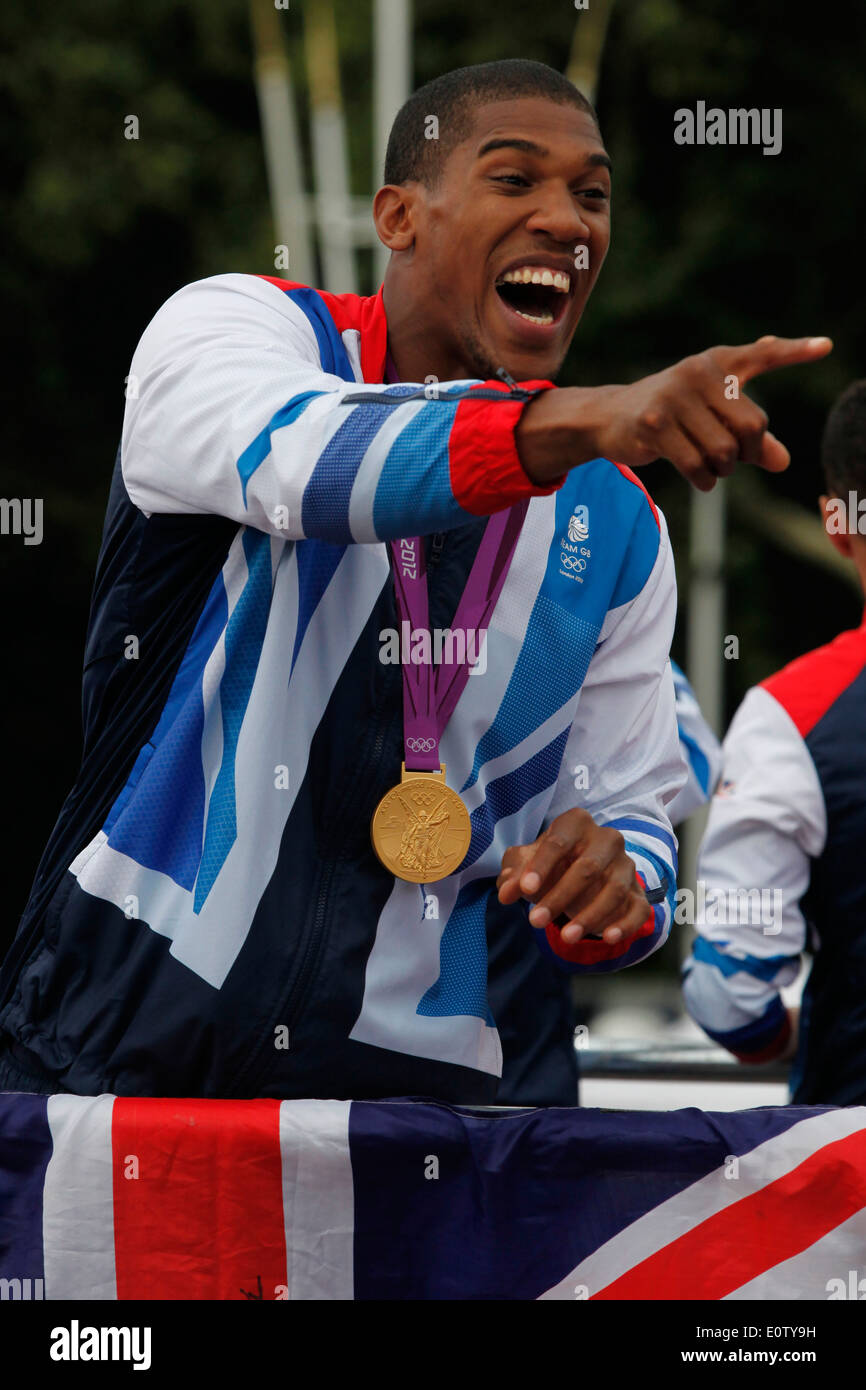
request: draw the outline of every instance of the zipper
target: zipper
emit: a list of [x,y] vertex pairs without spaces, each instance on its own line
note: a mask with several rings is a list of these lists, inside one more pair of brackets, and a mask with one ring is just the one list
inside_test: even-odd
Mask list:
[[381,756],[383,746],[386,732],[389,730],[393,715],[387,720],[387,724],[381,722],[374,742],[373,757],[373,764],[377,765]]
[[263,1072],[269,1069],[260,1065],[265,1048],[269,1045],[276,1024],[287,1024],[290,1039],[298,1012],[297,1000],[305,993],[309,978],[319,957],[325,906],[327,899],[327,889],[322,891],[324,883],[329,887],[335,866],[334,861],[327,861],[321,870],[313,886],[317,901],[316,912],[311,929],[308,935],[300,966],[286,998],[282,1000],[269,1026],[264,1031],[263,1039],[252,1051],[241,1065],[226,1091],[228,1098],[237,1097],[244,1091],[248,1091],[252,1083],[263,1080]]
[[343,396],[339,404],[345,405],[380,404],[394,407],[420,400],[425,400],[431,403],[438,401],[457,401],[465,399],[492,401],[511,401],[526,402],[548,389],[544,387],[527,389],[519,386],[509,378],[509,388],[506,392],[488,388],[470,387],[447,391],[437,389],[435,395],[431,395],[429,386],[421,387],[415,392],[396,395],[381,393],[362,393]]
[[286,1019],[290,1039],[300,1012],[300,1006],[304,1002],[310,980],[320,957],[326,909],[329,897],[331,882],[335,872],[337,860],[332,858],[326,861],[319,874],[316,886],[316,910],[300,969],[292,986],[289,996],[280,1012]]
[[432,537],[430,553],[427,563],[427,569],[428,575],[437,566],[440,561],[445,542],[445,533],[434,533]]

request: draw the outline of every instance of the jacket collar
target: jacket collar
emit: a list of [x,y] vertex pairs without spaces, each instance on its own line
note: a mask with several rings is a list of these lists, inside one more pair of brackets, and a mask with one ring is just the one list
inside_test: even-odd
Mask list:
[[335,295],[323,290],[317,291],[324,302],[340,334],[347,330],[358,330],[360,337],[360,358],[364,383],[382,383],[385,378],[385,365],[387,349],[387,324],[383,300],[383,288],[381,285],[376,296],[359,296],[351,294]]

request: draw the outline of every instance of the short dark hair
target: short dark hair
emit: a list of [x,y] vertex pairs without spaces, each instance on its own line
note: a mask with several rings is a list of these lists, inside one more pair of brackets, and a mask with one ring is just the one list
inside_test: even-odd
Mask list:
[[821,444],[821,462],[827,489],[835,495],[842,496],[850,490],[866,496],[866,378],[851,383],[834,404],[826,421]]
[[[597,116],[590,102],[565,76],[543,63],[520,59],[508,59],[459,68],[441,75],[419,88],[398,112],[390,133],[385,161],[384,178],[386,184],[401,184],[414,180],[434,188],[453,148],[468,137],[472,128],[474,107],[496,101],[520,97],[541,96],[559,104],[570,104],[589,115],[598,124]],[[428,116],[436,116],[438,123],[438,138],[429,138],[427,120]]]

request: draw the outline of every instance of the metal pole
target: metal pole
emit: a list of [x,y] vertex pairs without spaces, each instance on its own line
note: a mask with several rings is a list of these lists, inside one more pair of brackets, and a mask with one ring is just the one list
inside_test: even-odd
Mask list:
[[310,93],[312,150],[317,194],[316,203],[324,287],[335,293],[358,293],[350,211],[350,185],[343,113],[340,90],[337,36],[333,0],[316,0],[305,7],[305,34],[308,77]]
[[[725,483],[720,480],[709,494],[692,489],[690,496],[690,582],[687,616],[687,674],[706,720],[715,733],[721,737],[724,714],[724,649],[725,593],[723,569],[726,504]],[[680,885],[695,889],[698,850],[706,823],[707,809],[703,808],[688,818],[683,828],[679,879]],[[683,957],[690,947],[691,933],[683,933],[681,940]]]
[[254,52],[254,67],[273,224],[277,244],[288,247],[288,267],[282,267],[288,278],[311,284],[315,277],[313,251],[307,223],[301,148],[296,123],[290,68],[283,44],[279,18],[271,0],[251,0],[251,18]]
[[614,0],[594,0],[579,11],[566,76],[594,105],[605,40]]
[[717,734],[721,732],[723,713],[724,672],[723,631],[725,616],[725,602],[723,568],[726,506],[725,483],[720,480],[710,493],[693,489],[690,494],[690,583],[688,609],[688,676],[701,706],[705,719]]
[[[412,21],[411,0],[374,0],[374,79],[373,146],[375,163],[373,182],[374,190],[381,183],[390,127],[398,111],[410,95],[412,83]],[[384,275],[389,256],[388,250],[377,241],[375,255],[375,267],[378,285]]]

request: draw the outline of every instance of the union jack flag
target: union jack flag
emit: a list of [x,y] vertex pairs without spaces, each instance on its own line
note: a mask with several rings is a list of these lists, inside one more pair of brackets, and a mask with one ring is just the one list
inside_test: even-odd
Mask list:
[[615,1300],[826,1299],[851,1273],[866,1274],[866,1108],[770,1108],[728,1113],[683,1110],[663,1113],[557,1109],[487,1113],[409,1099],[381,1102],[145,1099],[0,1094],[0,1297],[7,1299],[468,1299],[582,1299]]

